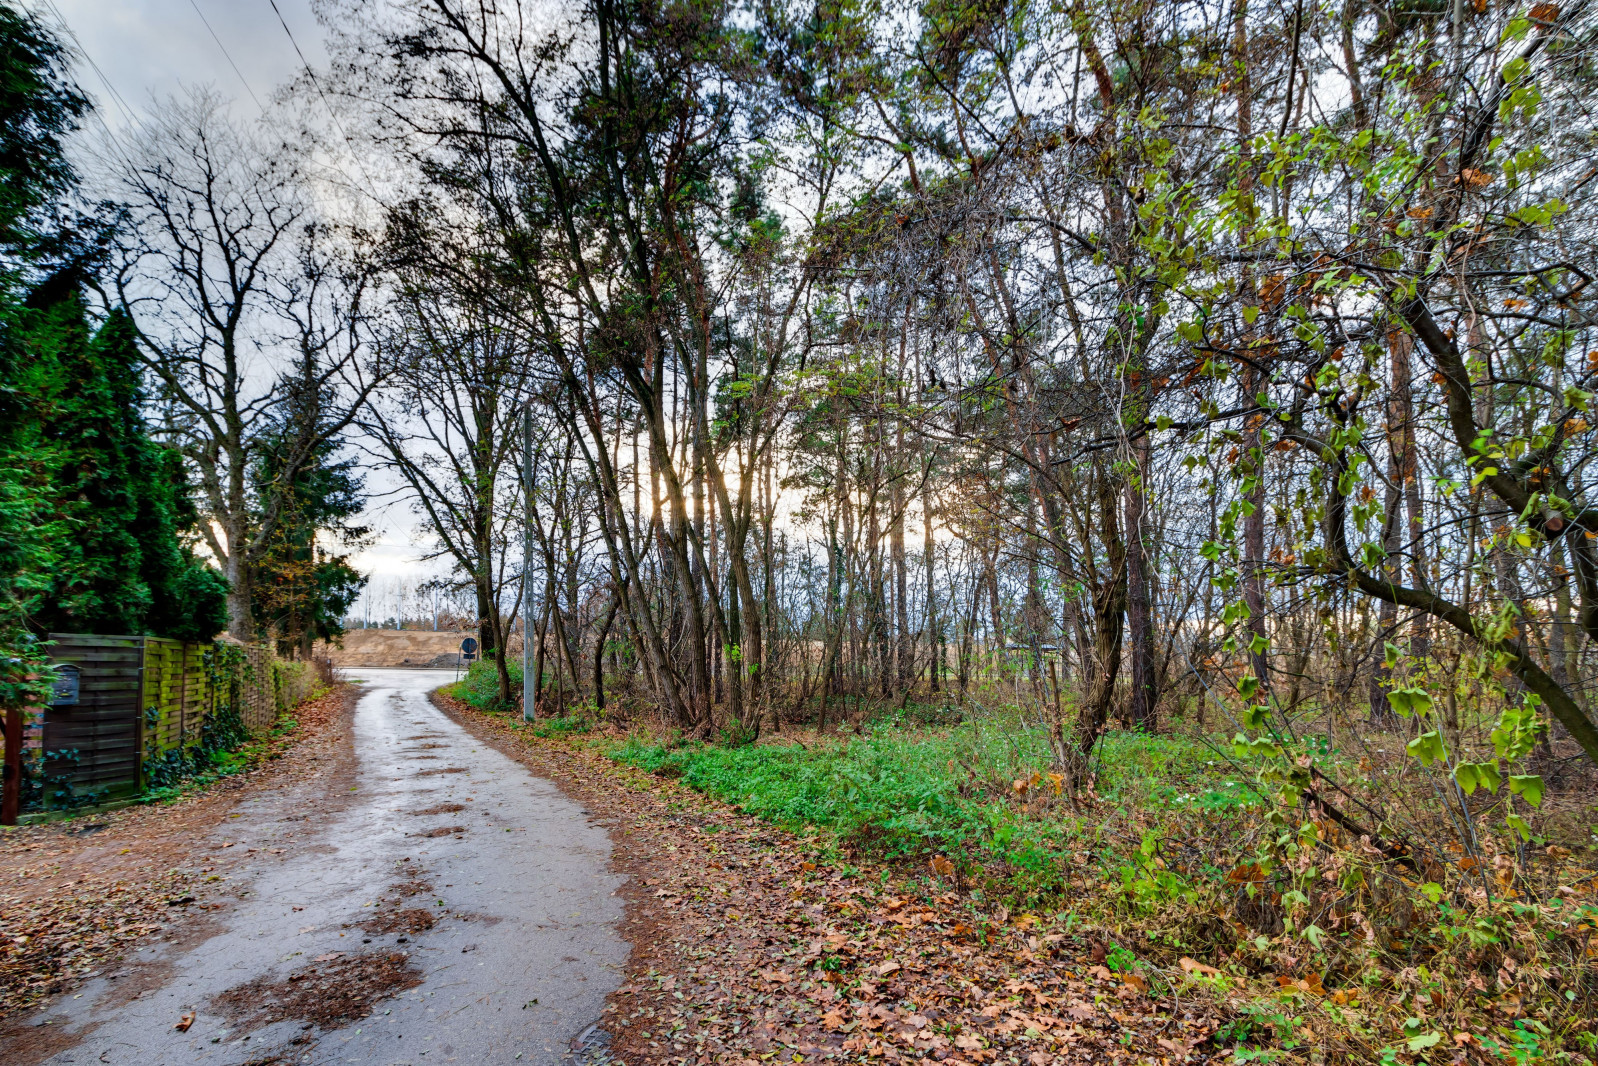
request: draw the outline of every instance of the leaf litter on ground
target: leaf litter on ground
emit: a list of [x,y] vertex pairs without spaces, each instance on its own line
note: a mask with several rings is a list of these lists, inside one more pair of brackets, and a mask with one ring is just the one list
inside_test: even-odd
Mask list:
[[852,860],[847,864],[824,861],[820,837],[782,830],[675,783],[614,762],[594,750],[536,736],[513,720],[480,712],[445,695],[434,701],[471,730],[562,787],[612,827],[613,865],[628,876],[629,915],[623,933],[633,946],[625,981],[605,1009],[614,1063],[753,1064],[781,1061],[893,1062],[925,1059],[960,1064],[1231,1061],[1231,1053],[1209,1044],[1224,1020],[1215,1002],[1153,986],[1145,975],[1108,970],[1090,937],[1070,933],[1068,916],[1011,915],[952,886],[947,860],[924,871]]
[[216,871],[220,849],[208,843],[206,831],[220,822],[247,791],[263,786],[280,787],[290,779],[323,773],[336,759],[336,730],[358,693],[350,686],[342,686],[293,710],[296,727],[262,746],[256,766],[167,801],[81,815],[68,821],[6,829],[0,842],[0,988],[0,1017],[8,1016],[103,973],[118,974],[117,966],[141,940],[161,932],[175,937],[177,928],[214,905],[205,901],[219,892],[223,879]]

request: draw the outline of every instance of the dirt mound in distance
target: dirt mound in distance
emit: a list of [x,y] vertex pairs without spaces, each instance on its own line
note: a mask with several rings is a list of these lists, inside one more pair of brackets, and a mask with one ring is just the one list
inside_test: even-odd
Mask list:
[[330,658],[335,667],[415,667],[454,668],[458,662],[458,649],[463,638],[476,634],[447,631],[359,629],[346,632],[338,645],[320,643],[316,646],[315,656]]

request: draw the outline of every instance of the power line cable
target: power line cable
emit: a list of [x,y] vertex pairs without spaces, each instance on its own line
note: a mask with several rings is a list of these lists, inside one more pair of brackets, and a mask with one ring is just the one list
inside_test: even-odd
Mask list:
[[283,16],[276,0],[268,0],[281,25],[289,39],[309,79],[322,101],[335,127],[349,150],[368,188],[359,190],[376,202],[381,203],[377,196],[368,190],[376,185],[366,170],[360,154],[355,149],[351,139],[343,127],[325,92]]
[[[130,128],[139,125],[137,117],[105,73],[94,60],[73,28],[53,0],[44,0],[61,26],[74,43],[78,53],[91,68],[105,87],[114,104],[122,113]],[[131,159],[130,153],[116,132],[106,121],[100,108],[91,106],[88,110],[105,133],[115,151],[127,162]]]
[[252,99],[256,104],[259,110],[264,114],[266,109],[258,97],[205,15],[196,0],[190,0],[191,5],[197,14]]
[[46,0],[46,4],[54,14],[57,20],[76,45],[77,50],[102,82],[113,102],[122,112],[131,127],[137,125],[137,118],[131,107],[117,90],[108,77],[91,56],[78,35],[53,0]]

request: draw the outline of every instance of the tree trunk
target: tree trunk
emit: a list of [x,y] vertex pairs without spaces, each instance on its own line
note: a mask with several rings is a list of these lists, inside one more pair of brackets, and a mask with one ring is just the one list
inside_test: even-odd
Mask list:
[[[1251,673],[1259,680],[1261,701],[1270,700],[1269,659],[1267,653],[1265,574],[1265,457],[1262,429],[1266,416],[1258,414],[1248,417],[1243,440],[1247,473],[1244,488],[1246,505],[1243,526],[1243,601],[1249,612],[1246,627]],[[1252,126],[1251,62],[1247,28],[1247,1],[1239,0],[1233,12],[1233,60],[1238,70],[1233,82],[1237,111],[1237,131],[1240,159],[1239,188],[1248,193],[1253,187],[1251,152]],[[1242,272],[1242,298],[1245,304],[1257,306],[1258,300],[1252,268],[1245,266]],[[1243,392],[1251,401],[1260,387],[1258,371],[1250,364],[1243,369]],[[1251,331],[1245,331],[1244,344],[1253,350],[1258,340]],[[1245,242],[1253,239],[1251,226],[1242,234]]]
[[1109,718],[1121,662],[1123,626],[1127,603],[1126,563],[1127,554],[1119,532],[1114,488],[1109,478],[1101,473],[1098,478],[1101,531],[1106,550],[1108,572],[1098,576],[1093,595],[1094,617],[1094,657],[1092,682],[1079,715],[1077,742],[1082,764],[1074,769],[1079,782],[1086,769],[1086,760]]
[[1152,618],[1151,590],[1145,530],[1145,477],[1148,470],[1148,438],[1145,433],[1132,443],[1133,469],[1129,471],[1124,489],[1126,536],[1125,594],[1128,636],[1131,646],[1131,689],[1127,716],[1133,728],[1152,733],[1157,727],[1157,685]]
[[612,597],[602,621],[596,632],[596,642],[594,656],[593,680],[595,708],[597,712],[602,714],[605,708],[605,700],[603,682],[604,655],[609,632],[616,616],[619,606],[619,599]]
[[248,534],[242,525],[242,516],[229,516],[225,531],[227,550],[223,569],[229,585],[227,603],[229,618],[228,632],[233,638],[245,643],[253,643],[257,635],[253,617],[252,584],[247,551]]
[[549,629],[552,598],[548,593],[546,585],[546,594],[536,627],[536,642],[533,667],[533,705],[530,711],[535,718],[544,702],[543,686],[546,658],[546,641]]
[[944,660],[942,638],[938,614],[935,571],[935,547],[931,487],[923,487],[924,558],[926,589],[926,631],[928,635],[931,691],[935,693],[939,691]]
[[[907,500],[901,482],[897,477],[893,482],[892,505],[893,509],[890,525],[890,546],[894,585],[896,642],[895,647],[896,670],[895,689],[902,691],[910,686],[913,658],[909,617],[907,565],[906,561],[904,512]],[[903,428],[902,422],[898,427],[898,455],[902,456],[904,451]]]
[[[1424,514],[1420,485],[1419,454],[1414,421],[1411,358],[1413,339],[1407,332],[1396,331],[1391,335],[1392,395],[1392,417],[1397,430],[1397,443],[1399,451],[1398,473],[1405,505],[1408,529],[1405,548],[1410,558],[1410,576],[1412,587],[1429,588],[1425,565]],[[1409,656],[1418,662],[1430,655],[1429,615],[1420,612],[1412,625]]]

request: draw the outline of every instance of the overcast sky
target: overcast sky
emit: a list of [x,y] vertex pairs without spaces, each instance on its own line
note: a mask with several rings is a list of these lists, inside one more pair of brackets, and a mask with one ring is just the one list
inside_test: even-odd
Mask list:
[[[295,43],[314,68],[326,61],[322,30],[312,13],[310,0],[276,0],[282,23],[269,0],[25,0],[26,6],[52,21],[64,21],[79,52],[78,81],[95,102],[103,119],[119,134],[137,121],[154,100],[181,93],[186,87],[208,83],[236,101],[235,115],[254,119],[275,89],[303,70]],[[399,582],[425,580],[439,568],[418,563],[423,552],[414,542],[414,521],[405,505],[373,505],[365,520],[378,531],[377,543],[356,557],[357,568],[372,574],[373,616],[392,600]],[[103,136],[93,118],[85,127],[85,136]],[[386,487],[378,478],[368,479],[371,489]]]
[[[301,68],[293,45],[269,0],[30,0],[29,6],[45,15],[59,14],[75,38],[84,61],[79,81],[96,100],[108,122],[127,125],[121,104],[140,112],[152,99],[179,93],[185,86],[208,83],[237,100],[241,117],[259,114],[251,93],[265,103],[274,88],[293,77]],[[279,11],[307,59],[315,66],[325,61],[321,30],[311,11],[309,0],[275,0]]]

